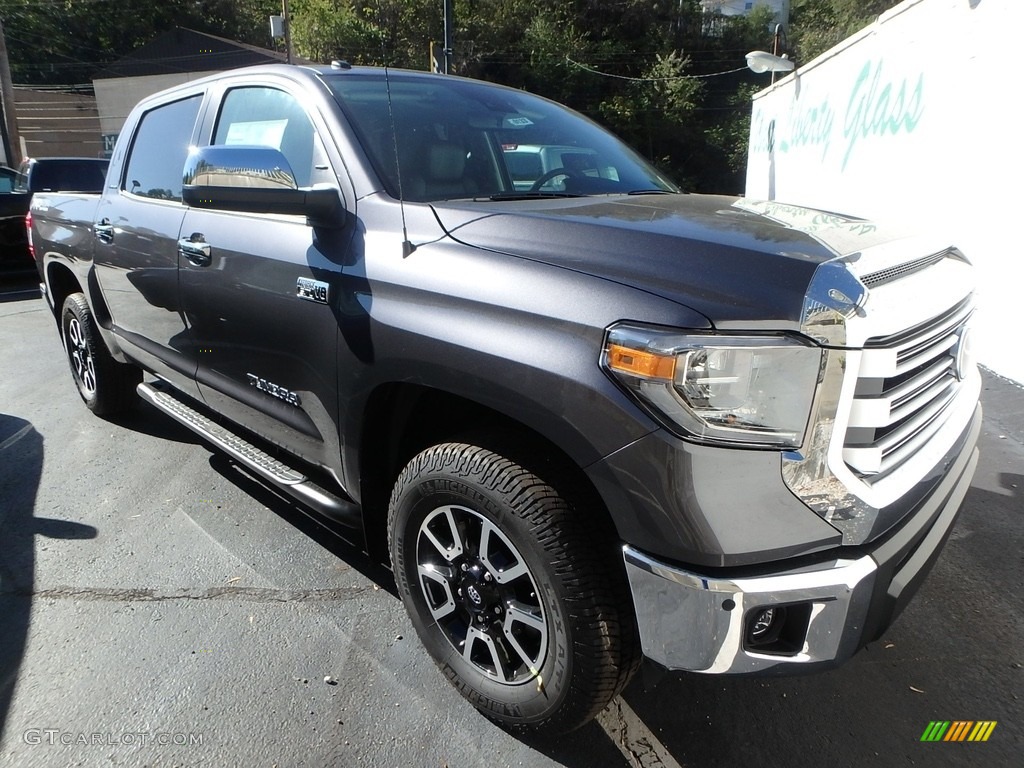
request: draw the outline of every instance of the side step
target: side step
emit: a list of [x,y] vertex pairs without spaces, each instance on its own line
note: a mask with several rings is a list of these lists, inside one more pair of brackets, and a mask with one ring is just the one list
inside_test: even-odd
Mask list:
[[362,523],[360,507],[354,502],[340,497],[318,486],[301,472],[283,463],[183,402],[169,386],[159,381],[138,384],[137,390],[140,396],[160,410],[195,432],[245,467],[313,509],[347,526],[361,527]]

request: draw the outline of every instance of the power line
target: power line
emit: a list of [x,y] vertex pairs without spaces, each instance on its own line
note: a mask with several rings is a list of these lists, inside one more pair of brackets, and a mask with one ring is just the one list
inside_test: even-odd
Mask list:
[[733,69],[714,73],[660,77],[635,77],[603,72],[594,68],[576,61],[566,55],[565,60],[575,66],[591,73],[605,77],[635,82],[660,82],[707,78],[731,74],[745,70],[747,67],[743,66]]

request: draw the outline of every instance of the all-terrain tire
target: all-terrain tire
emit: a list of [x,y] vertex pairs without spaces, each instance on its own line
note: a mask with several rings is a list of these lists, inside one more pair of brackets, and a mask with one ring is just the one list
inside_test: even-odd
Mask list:
[[90,309],[83,293],[73,293],[65,299],[61,313],[61,334],[74,381],[80,395],[88,408],[94,413],[101,416],[110,415],[126,410],[132,406],[136,399],[136,387],[142,377],[141,371],[134,366],[115,361],[101,338]]
[[547,482],[515,462],[489,450],[468,444],[449,443],[434,446],[415,456],[398,477],[389,506],[389,543],[397,587],[425,647],[454,686],[484,714],[515,730],[550,734],[565,733],[588,722],[622,690],[638,665],[638,642],[619,549],[600,525]]

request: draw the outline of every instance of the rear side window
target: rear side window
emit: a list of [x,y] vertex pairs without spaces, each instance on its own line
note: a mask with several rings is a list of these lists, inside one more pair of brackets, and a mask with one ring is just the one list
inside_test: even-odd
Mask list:
[[183,171],[202,96],[198,95],[157,107],[145,113],[136,132],[127,162],[122,188],[126,191],[138,196],[181,202]]

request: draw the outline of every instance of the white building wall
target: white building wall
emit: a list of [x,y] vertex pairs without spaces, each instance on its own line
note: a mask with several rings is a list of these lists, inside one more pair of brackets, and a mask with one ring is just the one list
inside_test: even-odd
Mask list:
[[976,337],[980,362],[1003,375],[1024,383],[1024,335],[1019,313],[1024,307],[1024,231],[1024,211],[1015,208],[1015,191],[1024,175],[1020,133],[1021,109],[1015,84],[1021,67],[1019,38],[1024,28],[1024,3],[1020,0],[906,0],[866,29],[754,97],[746,185],[747,197],[777,200],[866,217],[910,229],[939,231],[962,249],[977,266],[979,279]]

